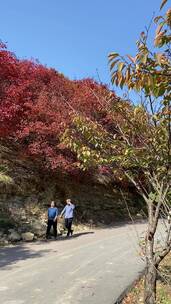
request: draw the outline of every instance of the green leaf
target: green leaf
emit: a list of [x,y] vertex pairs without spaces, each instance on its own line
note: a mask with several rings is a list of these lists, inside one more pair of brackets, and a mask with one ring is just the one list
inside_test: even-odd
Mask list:
[[158,91],[158,96],[163,96],[165,92],[165,88],[164,87],[160,87]]

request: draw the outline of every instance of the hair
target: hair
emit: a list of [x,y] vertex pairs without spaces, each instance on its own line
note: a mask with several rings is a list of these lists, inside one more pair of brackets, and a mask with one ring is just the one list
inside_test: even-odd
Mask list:
[[69,197],[68,199],[67,197],[66,202],[69,201],[72,203],[72,201]]

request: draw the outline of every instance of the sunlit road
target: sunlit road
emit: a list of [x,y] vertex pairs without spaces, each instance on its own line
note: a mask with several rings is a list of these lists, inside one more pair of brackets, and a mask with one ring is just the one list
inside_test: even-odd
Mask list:
[[142,233],[146,228],[145,224],[137,224],[135,232],[135,226],[131,225],[121,225],[118,227],[91,231],[78,234],[68,240],[64,237],[56,241],[29,243],[21,244],[17,246],[0,249],[0,304],[79,304],[114,304],[117,299],[126,287],[131,284],[144,269],[144,264],[139,255],[137,232],[140,237]]

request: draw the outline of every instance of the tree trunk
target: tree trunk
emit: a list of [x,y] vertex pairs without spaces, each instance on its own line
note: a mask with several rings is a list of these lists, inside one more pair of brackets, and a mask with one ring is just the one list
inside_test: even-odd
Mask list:
[[147,261],[147,267],[145,276],[144,291],[144,303],[147,304],[155,304],[156,302],[156,288],[157,274],[157,270],[155,266],[152,262],[153,261]]
[[155,265],[154,258],[154,238],[156,230],[156,226],[154,222],[154,207],[153,202],[149,199],[148,206],[148,229],[146,237],[146,269],[144,287],[144,303],[147,304],[155,304],[156,302],[156,289],[157,273],[157,269]]

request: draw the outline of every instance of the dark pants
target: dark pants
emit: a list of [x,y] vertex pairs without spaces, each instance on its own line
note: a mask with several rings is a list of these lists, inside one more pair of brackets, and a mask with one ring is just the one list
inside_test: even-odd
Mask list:
[[73,218],[65,218],[65,226],[67,229],[68,230],[67,235],[68,237],[71,233],[72,236],[72,232],[73,232],[71,228],[72,228],[72,224]]
[[47,238],[49,236],[52,225],[53,227],[53,231],[55,239],[57,236],[57,220],[55,221],[52,219],[48,219],[47,229],[46,236]]

